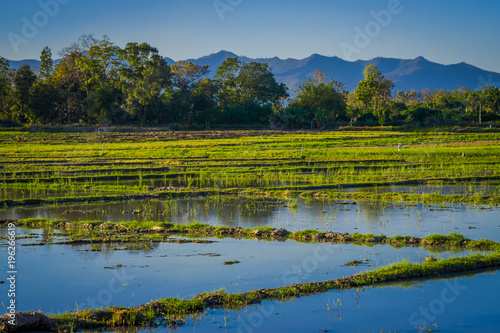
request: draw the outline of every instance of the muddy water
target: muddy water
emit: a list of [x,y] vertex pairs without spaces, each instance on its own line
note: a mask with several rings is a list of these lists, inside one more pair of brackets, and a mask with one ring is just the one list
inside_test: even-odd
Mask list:
[[[240,311],[229,311],[223,310],[209,311],[195,318],[188,319],[185,325],[177,328],[164,328],[139,330],[138,333],[155,332],[246,332],[401,332],[499,332],[500,292],[494,287],[500,277],[500,270],[483,272],[472,276],[458,276],[421,282],[387,284],[363,290],[336,291],[300,298],[285,302],[265,302],[261,305],[248,307]],[[128,333],[137,332],[136,329],[124,329],[110,332]]]
[[309,229],[326,230],[354,233],[354,232],[393,235],[402,234],[422,237],[432,233],[443,233],[458,232],[472,239],[488,238],[500,242],[500,208],[468,205],[409,205],[402,203],[352,202],[319,201],[321,200],[306,201],[298,199],[296,209],[290,207],[292,201],[264,199],[250,199],[230,197],[203,198],[168,200],[144,200],[108,203],[12,208],[0,210],[0,218],[16,219],[25,218],[41,218],[75,220],[128,221],[166,221],[178,224],[185,224],[194,222],[207,223],[213,225],[239,226],[247,228],[266,226],[281,227],[291,231]]
[[[93,252],[89,246],[48,245],[44,246],[21,246],[27,244],[38,243],[47,237],[46,231],[18,229],[17,261],[18,265],[18,311],[41,310],[45,313],[54,313],[79,309],[112,305],[137,306],[157,298],[172,297],[188,298],[194,294],[225,288],[229,292],[241,292],[255,289],[275,287],[303,282],[334,279],[402,260],[406,258],[419,263],[432,253],[418,247],[393,248],[387,245],[366,246],[299,243],[291,241],[282,242],[269,242],[249,240],[223,239],[211,244],[186,244],[166,243],[144,246],[140,249],[128,250],[122,245],[112,245]],[[441,258],[459,255],[463,253],[443,251],[432,254]],[[366,263],[356,267],[343,265],[352,260],[364,261]],[[7,258],[5,241],[1,241],[0,258]],[[8,284],[0,284],[0,295],[7,295]],[[6,259],[0,263],[0,272],[7,272]],[[241,263],[228,266],[223,263],[234,259]],[[6,237],[6,229],[2,228],[0,234]],[[31,238],[23,238],[31,234]]]

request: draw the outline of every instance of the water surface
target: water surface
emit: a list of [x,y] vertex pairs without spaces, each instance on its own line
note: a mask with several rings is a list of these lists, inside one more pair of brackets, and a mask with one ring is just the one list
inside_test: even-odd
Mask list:
[[[398,262],[406,258],[418,263],[431,254],[443,258],[471,253],[469,251],[454,251],[430,252],[419,247],[405,247],[397,248],[387,245],[363,246],[356,245],[301,243],[293,241],[277,242],[230,239],[214,239],[212,244],[194,244],[161,243],[137,245],[133,249],[123,244],[88,246],[49,245],[41,246],[21,246],[27,244],[38,243],[48,237],[46,230],[28,230],[17,227],[18,244],[17,249],[18,280],[17,282],[19,311],[41,310],[45,313],[63,312],[91,307],[96,308],[110,305],[137,306],[158,298],[172,297],[189,298],[195,294],[225,288],[227,292],[240,292],[313,281],[328,280],[350,275],[382,265]],[[360,266],[343,266],[351,260],[364,261]],[[0,284],[0,295],[7,295],[8,284]],[[1,244],[1,258],[7,258],[7,247]],[[2,273],[7,271],[6,260],[2,260],[0,267]],[[0,228],[0,235],[6,237],[7,228]],[[224,265],[224,261],[240,261],[234,265]],[[56,240],[64,240],[65,236],[59,235]]]
[[[73,221],[94,220],[117,222],[126,221],[164,221],[176,224],[185,224],[197,222],[218,226],[240,227],[249,228],[269,226],[279,228],[285,228],[291,231],[310,229],[325,231],[353,232],[380,234],[391,236],[399,234],[422,237],[434,233],[448,234],[452,232],[458,232],[471,239],[488,238],[500,242],[500,208],[487,206],[439,204],[435,205],[392,203],[316,200],[296,199],[292,200],[274,199],[257,199],[220,196],[216,197],[163,200],[154,199],[104,203],[26,207],[16,207],[0,210],[0,218],[7,219],[37,218],[62,219]],[[297,201],[297,208],[292,208],[293,201]]]

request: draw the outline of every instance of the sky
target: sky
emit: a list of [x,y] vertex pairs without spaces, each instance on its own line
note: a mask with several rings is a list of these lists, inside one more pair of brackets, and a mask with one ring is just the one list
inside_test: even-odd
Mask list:
[[421,56],[431,61],[446,64],[465,62],[486,70],[500,72],[500,1],[496,0],[309,0],[101,0],[3,0],[0,15],[0,56],[12,60],[39,59],[41,50],[46,46],[50,47],[55,59],[61,49],[72,44],[83,34],[94,34],[97,38],[107,34],[111,41],[123,48],[128,42],[146,42],[158,49],[161,55],[177,60],[196,58],[223,50],[252,58],[278,57],[302,59],[316,53],[328,56],[335,56],[352,61],[359,59],[367,60],[376,57],[386,57],[410,59]]

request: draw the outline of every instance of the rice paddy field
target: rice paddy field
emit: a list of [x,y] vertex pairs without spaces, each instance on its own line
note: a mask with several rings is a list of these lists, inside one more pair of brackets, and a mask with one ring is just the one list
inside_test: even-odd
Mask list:
[[[17,326],[8,325],[8,314],[0,319],[0,327],[7,332],[22,330],[72,332],[396,332],[499,332],[500,294],[498,289],[500,256],[500,133],[496,130],[405,131],[383,130],[344,130],[325,132],[233,131],[175,132],[171,131],[127,132],[52,133],[0,130],[0,296],[7,313],[12,285],[9,275],[11,259],[15,259]],[[15,230],[15,253],[13,258],[11,230]]]

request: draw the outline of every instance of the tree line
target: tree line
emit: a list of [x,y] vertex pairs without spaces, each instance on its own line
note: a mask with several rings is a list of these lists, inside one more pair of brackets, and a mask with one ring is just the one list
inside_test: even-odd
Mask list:
[[257,62],[243,63],[237,58],[227,58],[216,71],[213,78],[209,78],[209,67],[181,60],[170,66],[159,54],[157,49],[146,43],[129,43],[123,48],[118,47],[105,36],[99,39],[91,35],[83,35],[79,40],[60,52],[61,60],[54,65],[50,48],[46,46],[41,52],[39,69],[25,64],[15,70],[10,68],[7,60],[0,56],[0,118],[24,124],[100,124],[173,125],[188,128],[209,128],[214,125],[275,124],[294,129],[306,126],[317,128],[342,125],[421,125],[479,123],[499,120],[500,89],[488,86],[480,90],[461,88],[451,91],[444,90],[400,91],[394,93],[394,83],[384,76],[375,65],[366,66],[364,76],[354,91],[348,92],[344,83],[328,79],[321,70],[316,70],[311,78],[297,87],[295,96],[291,98],[287,87],[277,82],[269,65]]

